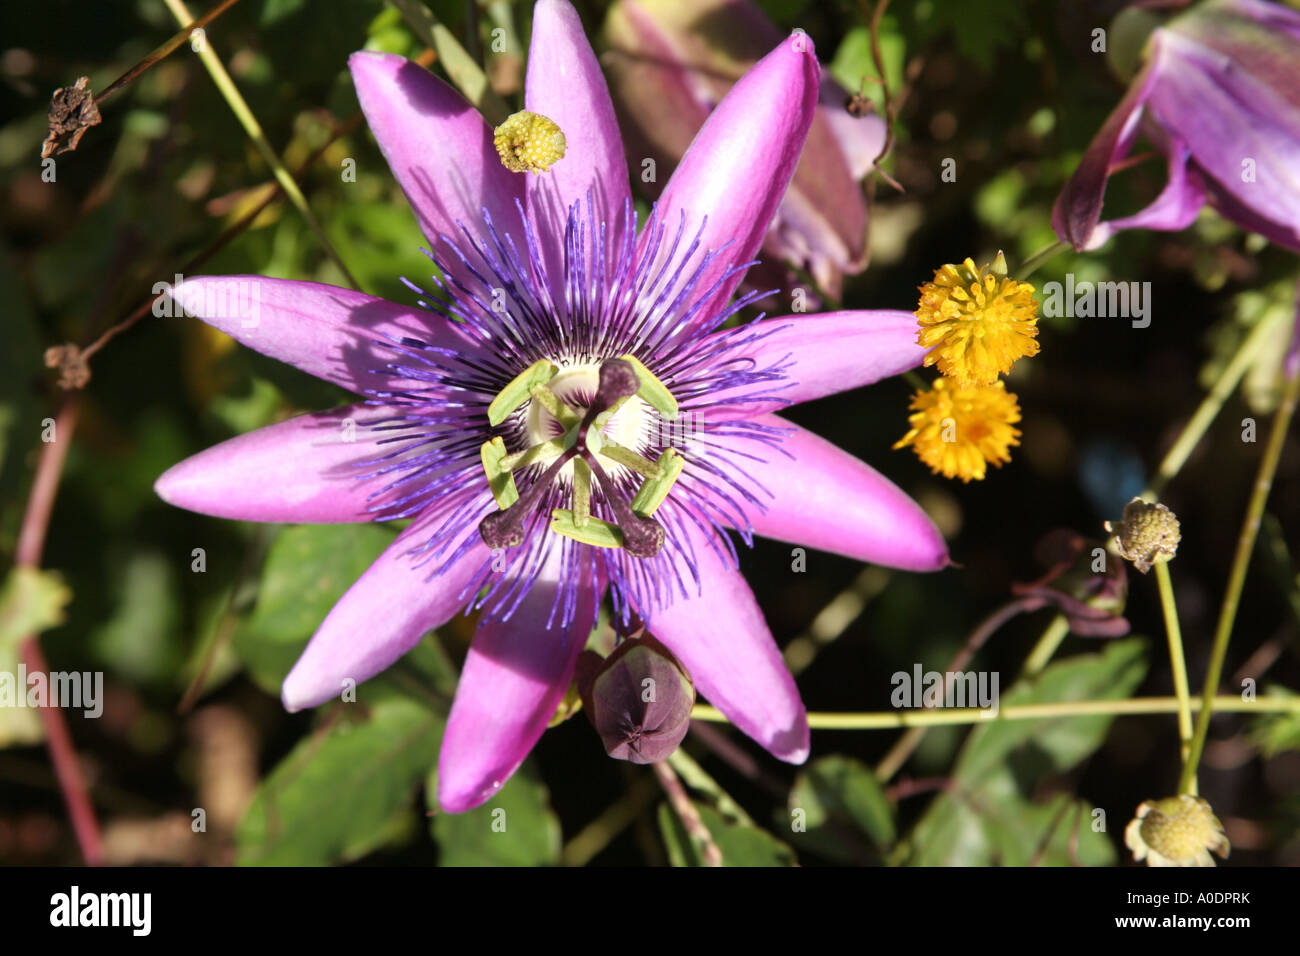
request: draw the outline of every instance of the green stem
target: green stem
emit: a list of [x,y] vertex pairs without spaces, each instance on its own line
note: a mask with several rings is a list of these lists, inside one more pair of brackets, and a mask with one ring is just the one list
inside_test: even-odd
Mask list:
[[1044,263],[1058,254],[1070,248],[1069,244],[1061,240],[1057,240],[1034,253],[1025,260],[1015,274],[1015,278],[1022,281],[1026,279]]
[[719,867],[723,865],[722,853],[689,797],[680,779],[666,760],[651,764],[651,769],[661,785],[669,802],[682,824],[703,866],[710,867]]
[[1179,792],[1189,792],[1206,740],[1210,720],[1220,697],[1216,698],[1237,609],[1261,520],[1286,437],[1300,394],[1300,372],[1287,381],[1282,401],[1275,414],[1273,427],[1248,505],[1240,534],[1216,631],[1203,691],[1203,703],[1199,713],[1189,755],[1179,782]]
[[1161,461],[1149,488],[1140,497],[1154,502],[1181,469],[1251,365],[1262,347],[1268,342],[1273,330],[1273,322],[1266,320],[1256,324],[1228,363],[1220,372],[1209,391],[1173,445]]
[[[322,228],[310,210],[298,185],[268,142],[260,125],[205,36],[196,51],[220,92],[249,138],[272,170],[278,184],[316,235],[325,251],[338,267],[353,289],[361,290],[359,285],[327,238]],[[194,19],[182,0],[163,0],[181,27],[193,23]]]
[[565,844],[561,856],[561,865],[571,867],[583,866],[602,851],[642,813],[652,804],[656,791],[647,778],[639,777],[628,787],[627,792]]
[[902,378],[912,387],[920,392],[925,392],[929,390],[931,386],[919,373],[913,370],[902,373]]
[[[807,717],[810,728],[824,730],[856,730],[895,729],[901,727],[977,724],[1006,721],[1084,716],[1152,715],[1177,713],[1181,705],[1175,696],[1116,700],[1091,700],[1008,706],[1001,707],[996,713],[976,708],[926,709],[857,713],[809,713]],[[1300,713],[1300,696],[1262,697],[1252,701],[1243,700],[1239,695],[1224,695],[1213,698],[1209,705],[1221,712],[1256,713]],[[720,711],[705,705],[696,705],[692,711],[692,719],[714,722],[728,722]],[[1208,706],[1204,700],[1194,705],[1201,708]]]
[[1069,622],[1065,616],[1059,615],[1054,618],[1031,651],[1023,666],[1021,679],[1035,676],[1045,668],[1069,632]]
[[1178,714],[1181,759],[1185,763],[1188,757],[1193,727],[1191,713],[1190,693],[1180,625],[1167,561],[1158,561],[1155,565],[1156,574],[1169,646],[1171,666],[1176,697],[1180,704]]
[[679,746],[667,759],[684,783],[690,787],[713,798],[716,808],[723,816],[741,824],[753,826],[754,822],[742,807],[692,758]]

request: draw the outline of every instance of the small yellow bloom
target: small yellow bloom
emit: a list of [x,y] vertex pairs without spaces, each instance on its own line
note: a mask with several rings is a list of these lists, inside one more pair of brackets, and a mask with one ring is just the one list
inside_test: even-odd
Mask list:
[[1125,842],[1138,862],[1145,860],[1151,867],[1208,867],[1216,865],[1210,854],[1211,850],[1226,860],[1231,846],[1208,801],[1190,794],[1182,795],[1156,801],[1145,801],[1138,807],[1136,818],[1130,822],[1125,831]]
[[1038,354],[1037,305],[1032,296],[1034,286],[1006,277],[1000,256],[996,265],[977,268],[969,257],[961,265],[947,264],[936,271],[934,280],[920,287],[921,297],[916,313],[920,328],[917,343],[929,349],[924,361],[925,366],[937,365],[942,374],[966,384],[992,384],[1000,375],[1009,372],[1017,359]]
[[530,171],[538,173],[548,170],[553,164],[564,157],[566,149],[566,139],[560,127],[548,117],[524,110],[512,115],[494,130],[494,143],[503,165],[512,172]]
[[919,458],[937,474],[941,473],[948,478],[959,477],[965,482],[984,479],[988,462],[998,467],[1010,460],[1009,448],[1019,444],[1020,431],[1012,426],[1021,418],[1016,396],[1006,391],[1002,381],[989,385],[963,385],[950,379],[937,379],[930,390],[916,393],[911,403],[910,430],[893,448],[912,446]]

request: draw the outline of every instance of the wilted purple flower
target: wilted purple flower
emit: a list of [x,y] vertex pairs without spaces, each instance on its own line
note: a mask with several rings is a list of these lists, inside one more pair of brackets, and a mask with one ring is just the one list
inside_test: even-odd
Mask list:
[[689,678],[664,647],[652,638],[644,637],[626,639],[604,660],[593,651],[584,651],[578,661],[576,679],[587,717],[602,739],[608,754],[612,757],[640,764],[652,763],[665,759],[675,751],[689,729],[694,690]]
[[1035,547],[1036,557],[1050,569],[1037,581],[1011,584],[1011,592],[1021,597],[1020,608],[1023,613],[1051,605],[1067,617],[1073,634],[1090,637],[1120,637],[1129,633],[1130,624],[1122,615],[1127,599],[1127,576],[1123,561],[1106,561],[1103,554],[1101,570],[1097,568],[1096,552],[1101,546],[1100,542],[1092,541],[1069,529],[1056,529],[1041,537]]
[[526,108],[559,124],[567,154],[546,173],[509,173],[498,160],[492,128],[451,88],[400,56],[358,52],[349,61],[362,107],[445,276],[417,309],[331,286],[250,276],[189,279],[172,293],[187,310],[261,352],[364,396],[361,403],[289,420],[225,442],[171,468],[155,485],[165,501],[232,519],[281,522],[413,521],[332,609],[284,683],[282,697],[289,710],[317,705],[384,669],[463,607],[483,609],[446,727],[439,761],[438,800],[451,813],[481,804],[515,771],[557,710],[606,592],[621,616],[646,619],[713,704],[779,759],[802,762],[810,736],[802,704],[723,530],[733,528],[913,570],[934,570],[948,561],[942,537],[917,505],[872,468],[771,413],[774,408],[860,386],[920,364],[913,316],[906,312],[837,312],[720,328],[748,299],[730,301],[789,181],[815,109],[819,70],[807,37],[784,42],[738,83],[705,124],[639,235],[631,208],[627,166],[606,85],[576,13],[565,0],[542,0],[536,6],[526,81]]
[[[1288,248],[1300,250],[1300,14],[1277,4],[1258,0],[1209,0],[1172,19],[1151,34],[1145,50],[1145,64],[1092,143],[1055,204],[1052,221],[1057,234],[1078,249],[1096,248],[1121,229],[1179,230],[1190,224],[1207,201],[1229,220]],[[1130,217],[1099,222],[1107,179],[1128,155],[1141,131],[1166,155],[1169,182],[1152,204]]]
[[[784,38],[779,30],[748,0],[620,0],[611,7],[604,28],[610,51],[603,57],[622,125],[634,148],[658,165],[653,179],[634,166],[633,173],[651,196],[658,196],[666,179],[712,111],[738,79]],[[839,297],[843,274],[856,274],[866,266],[868,208],[860,184],[885,142],[885,124],[878,115],[852,116],[846,109],[847,91],[825,74],[820,81],[819,104],[794,178],[773,219],[762,249],[769,261],[746,279],[752,285],[781,283],[783,261],[808,270],[821,289]]]

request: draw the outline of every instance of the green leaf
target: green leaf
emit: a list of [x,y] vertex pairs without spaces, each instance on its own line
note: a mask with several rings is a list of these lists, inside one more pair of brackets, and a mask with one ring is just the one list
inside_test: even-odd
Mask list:
[[861,858],[864,847],[856,835],[864,833],[877,848],[884,850],[895,842],[894,810],[871,769],[850,757],[831,755],[814,761],[799,773],[789,796],[791,819],[802,823],[807,832],[796,831],[792,839],[797,845],[832,859],[846,862]]
[[[541,866],[558,864],[561,847],[561,831],[558,819],[550,808],[548,791],[532,762],[528,760],[510,779],[495,796],[478,808],[460,814],[436,813],[432,820],[431,829],[440,851],[439,866]],[[436,770],[429,775],[426,793],[432,809],[437,789]]]
[[256,683],[275,694],[312,634],[341,596],[395,538],[391,530],[370,524],[291,526],[278,534],[270,548],[263,570],[256,607],[250,617],[234,630],[233,643]]
[[[721,852],[723,866],[792,866],[797,862],[792,849],[767,832],[755,826],[727,821],[712,807],[695,804],[701,820]],[[662,804],[658,812],[658,822],[673,866],[702,866],[703,861],[693,842],[689,837],[679,817],[667,804]]]
[[[834,79],[850,93],[861,91],[875,106],[877,114],[884,116],[884,96],[871,48],[870,31],[866,26],[856,26],[848,31],[838,47],[828,68]],[[899,33],[896,19],[886,15],[881,21],[880,38],[881,57],[890,90],[895,97],[903,85],[903,72],[906,48],[905,38]]]
[[[960,780],[975,780],[1004,762],[1013,751],[1032,751],[1046,759],[1048,770],[1063,771],[1078,763],[1100,746],[1114,717],[1107,715],[1008,721],[992,721],[975,727],[958,761],[954,775]],[[1110,643],[1102,653],[1081,655],[1056,662],[1032,680],[1019,682],[1000,697],[999,707],[1093,699],[1118,699],[1129,696],[1146,674],[1145,641],[1138,637]]]
[[1264,560],[1265,570],[1276,586],[1286,597],[1294,621],[1300,624],[1300,576],[1296,575],[1294,564],[1281,524],[1273,513],[1266,513],[1262,519],[1257,548]]
[[63,609],[73,594],[58,574],[24,566],[16,566],[9,572],[0,588],[0,648],[13,647],[25,638],[64,623]]
[[770,19],[783,25],[794,23],[808,6],[810,0],[756,0],[757,4]]
[[[938,798],[912,834],[916,852],[909,862],[918,866],[1063,865],[1106,866],[1116,863],[1115,847],[1104,831],[1093,827],[1107,822],[1105,816],[1095,817],[1093,807],[1064,793],[1057,793],[1038,803],[1022,795],[1011,771],[1002,767],[982,780],[979,787]],[[1070,854],[1070,842],[1077,842],[1074,858]]]
[[184,661],[179,639],[181,612],[177,583],[177,566],[187,567],[179,561],[156,550],[139,550],[123,556],[110,555],[106,562],[109,566],[107,575],[112,582],[115,602],[111,617],[92,633],[92,642],[98,656],[115,671],[135,681],[170,682]]
[[[967,866],[976,865],[1025,865],[1034,860],[1047,866],[1071,863],[1068,849],[1071,833],[1078,833],[1078,861],[1085,865],[1110,863],[1114,858],[1114,847],[1104,829],[1094,830],[1094,819],[1104,828],[1106,816],[1095,817],[1085,800],[1066,808],[1067,795],[1057,794],[1039,802],[1027,798],[1028,789],[1046,774],[1070,769],[1100,747],[1115,717],[1107,715],[990,722],[974,728],[958,758],[949,790],[933,801],[910,834],[908,862],[917,865]],[[1000,707],[1090,699],[1121,699],[1129,696],[1145,676],[1145,640],[1133,638],[1110,643],[1102,653],[1081,655],[1055,663],[1031,680],[1019,682],[999,700]]]
[[[1248,736],[1251,743],[1258,748],[1264,756],[1270,758],[1285,751],[1300,750],[1300,711],[1261,715],[1254,721]],[[1283,687],[1270,687],[1269,696],[1293,698],[1299,695]]]
[[992,68],[1000,50],[1013,48],[1029,28],[1023,4],[1018,0],[983,0],[978,16],[971,16],[969,4],[956,0],[937,0],[925,7],[917,7],[918,26],[923,36],[928,39],[944,36],[950,39],[961,54],[987,70]]
[[236,832],[237,862],[242,865],[319,865],[356,859],[392,840],[396,816],[405,812],[430,762],[437,758],[444,719],[424,702],[394,692],[380,681],[370,683],[357,704],[342,705],[343,716],[302,740],[262,783]]

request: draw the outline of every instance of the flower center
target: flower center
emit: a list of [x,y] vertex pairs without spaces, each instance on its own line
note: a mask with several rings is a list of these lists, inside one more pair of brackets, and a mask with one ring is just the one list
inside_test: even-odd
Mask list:
[[[619,407],[599,416],[595,427],[602,443],[611,442],[630,450],[640,444],[642,432],[653,412],[643,400],[634,395],[621,403]],[[546,385],[561,404],[579,414],[586,414],[599,387],[599,364],[583,364],[561,369]],[[563,437],[569,429],[562,420],[554,415],[540,400],[529,403],[525,423],[525,441],[531,446]],[[600,463],[607,469],[616,468],[618,463],[602,454]],[[573,469],[571,462],[559,474],[564,478],[571,477]]]
[[[491,489],[500,509],[481,520],[479,529],[484,542],[493,549],[518,546],[524,541],[526,520],[537,510],[550,486],[563,475],[572,492],[572,508],[552,510],[550,530],[595,547],[625,549],[632,557],[651,558],[660,552],[666,535],[662,526],[652,517],[681,472],[685,461],[670,447],[653,462],[634,450],[650,408],[671,421],[677,414],[677,403],[665,386],[630,354],[593,365],[574,366],[563,370],[547,359],[539,360],[511,381],[495,398],[488,408],[489,423],[497,427],[525,404],[525,449],[509,455],[500,436],[482,444],[481,459]],[[643,477],[638,493],[629,502],[610,472],[626,469]],[[517,488],[513,472],[525,466],[547,465],[522,495]],[[612,522],[592,515],[592,481],[594,477]]]

